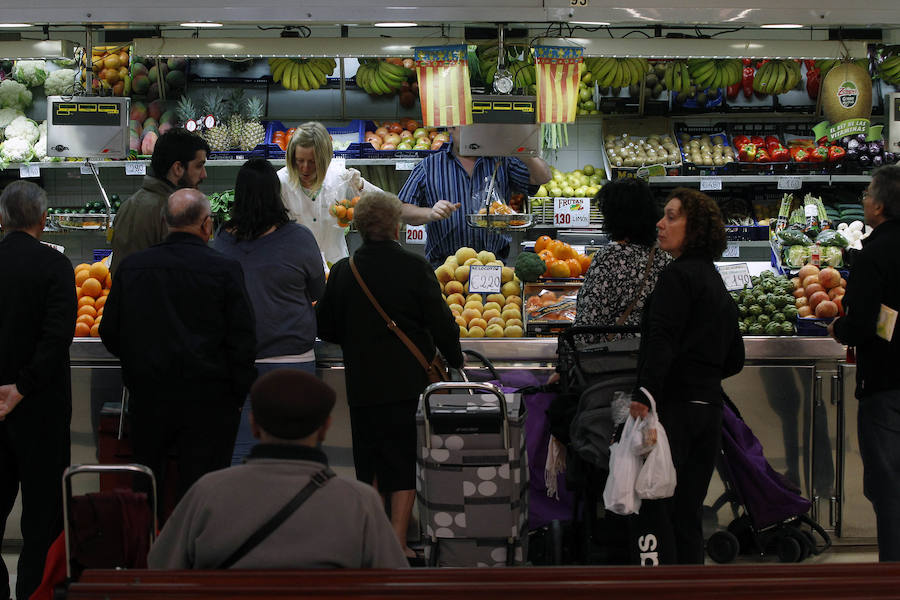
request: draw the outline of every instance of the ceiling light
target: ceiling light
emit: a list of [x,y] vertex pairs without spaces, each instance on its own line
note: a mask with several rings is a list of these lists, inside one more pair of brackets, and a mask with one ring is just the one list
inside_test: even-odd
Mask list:
[[385,27],[392,28],[409,27],[413,27],[417,26],[417,23],[411,22],[382,22],[378,23],[374,23],[374,27]]
[[592,26],[609,26],[610,24],[609,22],[591,21],[570,21],[571,24],[583,25]]
[[803,28],[804,26],[800,24],[777,23],[775,24],[765,24],[761,25],[761,28],[778,29],[794,29]]
[[25,23],[0,23],[0,28],[24,28],[29,27],[32,25]]
[[184,22],[179,25],[183,27],[194,28],[209,28],[222,27],[222,23],[210,22]]

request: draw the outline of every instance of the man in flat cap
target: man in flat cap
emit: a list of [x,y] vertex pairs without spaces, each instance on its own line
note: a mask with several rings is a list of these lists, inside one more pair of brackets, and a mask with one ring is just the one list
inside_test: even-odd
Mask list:
[[401,568],[409,565],[385,514],[378,493],[367,484],[337,476],[328,468],[326,455],[318,449],[331,423],[330,413],[335,402],[335,391],[315,376],[298,370],[278,369],[259,378],[251,387],[251,429],[259,441],[243,464],[207,474],[192,486],[170,517],[148,556],[150,569],[206,569],[227,568],[264,569],[347,568]]

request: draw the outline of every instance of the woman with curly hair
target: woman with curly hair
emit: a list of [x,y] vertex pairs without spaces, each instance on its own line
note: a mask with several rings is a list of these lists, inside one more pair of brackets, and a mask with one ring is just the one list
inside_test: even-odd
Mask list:
[[677,188],[669,195],[663,216],[657,224],[659,247],[676,258],[661,274],[644,310],[638,372],[638,382],[631,406],[632,417],[647,416],[650,396],[655,400],[659,418],[667,433],[677,477],[674,497],[642,503],[639,522],[654,522],[659,563],[703,564],[704,554],[701,511],[720,445],[723,395],[721,380],[739,372],[743,368],[744,348],[738,325],[738,311],[714,265],[726,247],[726,237],[720,211],[714,200],[697,190]]

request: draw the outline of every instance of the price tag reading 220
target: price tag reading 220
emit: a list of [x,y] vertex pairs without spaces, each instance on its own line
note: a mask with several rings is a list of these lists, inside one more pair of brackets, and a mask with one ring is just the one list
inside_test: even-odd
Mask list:
[[495,293],[500,293],[501,285],[501,267],[498,265],[489,265],[485,266],[477,265],[471,265],[469,268],[469,293],[484,293],[488,294]]

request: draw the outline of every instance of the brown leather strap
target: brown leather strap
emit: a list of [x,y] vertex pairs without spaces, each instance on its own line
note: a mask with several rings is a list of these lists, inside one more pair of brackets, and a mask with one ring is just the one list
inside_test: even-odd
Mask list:
[[637,303],[645,286],[652,267],[655,255],[656,247],[652,246],[650,252],[643,276],[634,298],[630,304],[616,322],[615,326],[622,326],[630,315]]
[[385,321],[389,329],[401,340],[420,363],[424,370],[429,371],[431,365],[418,348],[397,325],[382,308],[366,285],[359,272],[355,264],[353,257],[350,257],[349,262],[351,270],[358,283],[372,304]]

